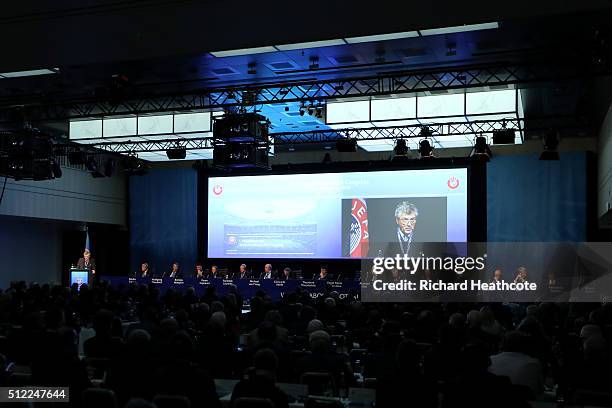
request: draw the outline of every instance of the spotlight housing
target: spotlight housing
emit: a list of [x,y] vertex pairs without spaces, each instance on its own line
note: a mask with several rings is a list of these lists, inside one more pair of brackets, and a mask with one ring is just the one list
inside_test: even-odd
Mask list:
[[184,160],[186,157],[186,148],[183,146],[178,145],[175,147],[173,147],[167,150],[166,151],[166,152],[168,159],[173,160]]
[[393,149],[395,156],[401,156],[405,157],[408,155],[409,149],[408,147],[405,139],[397,139],[396,142],[394,149]]
[[492,134],[492,141],[493,145],[515,144],[515,129],[502,129],[494,130]]
[[420,158],[423,159],[434,158],[433,152],[434,148],[430,143],[428,139],[427,138],[420,140],[418,151],[420,155]]
[[476,137],[474,146],[472,152],[471,157],[475,159],[480,160],[489,161],[492,156],[492,153],[485,137],[481,135]]

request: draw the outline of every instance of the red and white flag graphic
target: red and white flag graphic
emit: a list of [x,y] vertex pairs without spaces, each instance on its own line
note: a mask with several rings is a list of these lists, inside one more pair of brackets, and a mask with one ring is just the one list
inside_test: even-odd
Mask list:
[[369,246],[368,217],[367,212],[367,206],[364,199],[353,198],[351,208],[350,242],[350,257],[360,258],[368,256]]

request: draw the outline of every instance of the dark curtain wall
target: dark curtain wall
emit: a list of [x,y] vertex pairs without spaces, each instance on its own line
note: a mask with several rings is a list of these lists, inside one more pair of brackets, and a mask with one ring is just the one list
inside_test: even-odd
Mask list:
[[197,172],[190,168],[178,168],[176,169],[155,169],[143,176],[132,176],[129,180],[129,209],[131,264],[130,272],[136,271],[143,260],[147,260],[155,273],[160,274],[169,269],[172,261],[177,259],[183,272],[188,274],[193,269],[197,256]]
[[497,156],[492,159],[487,168],[488,242],[527,241],[535,242],[566,241],[585,241],[587,237],[587,164],[585,152],[563,153],[559,161],[540,161],[537,154],[525,155]]
[[11,281],[19,281],[47,283],[62,283],[62,231],[63,227],[60,222],[21,217],[5,216],[0,216],[0,290],[9,287]]

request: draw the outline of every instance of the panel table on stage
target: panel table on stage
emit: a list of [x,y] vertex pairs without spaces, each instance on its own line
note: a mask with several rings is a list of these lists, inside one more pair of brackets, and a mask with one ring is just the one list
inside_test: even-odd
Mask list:
[[309,293],[313,297],[319,297],[331,291],[336,291],[341,298],[349,296],[359,296],[360,290],[360,282],[352,280],[341,281],[307,280],[292,279],[286,280],[262,279],[223,279],[219,278],[207,279],[185,278],[139,278],[112,276],[104,276],[100,278],[114,286],[135,284],[140,285],[147,285],[151,284],[157,286],[162,294],[170,288],[182,292],[188,287],[193,287],[198,296],[202,296],[209,287],[214,287],[217,294],[223,296],[229,293],[232,286],[235,286],[238,292],[245,299],[250,299],[259,291],[263,291],[273,300],[280,300],[285,294],[292,293],[299,289]]

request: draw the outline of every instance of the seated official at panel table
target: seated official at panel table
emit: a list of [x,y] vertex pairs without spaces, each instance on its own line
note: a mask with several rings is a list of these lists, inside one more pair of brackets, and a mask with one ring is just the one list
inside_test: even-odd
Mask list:
[[206,277],[209,279],[220,278],[222,279],[225,278],[224,274],[219,271],[217,266],[216,265],[212,265],[208,274]]
[[328,272],[328,268],[326,266],[322,266],[321,265],[319,275],[315,274],[313,277],[314,280],[334,280],[333,275]]
[[492,278],[491,282],[494,283],[503,281],[503,273],[501,269],[495,269],[493,276],[493,280]]
[[239,270],[238,272],[234,274],[234,279],[249,279],[251,278],[251,274],[247,271],[247,267],[246,264],[242,264],[239,266]]
[[294,279],[293,273],[290,267],[285,267],[281,275],[277,277],[277,280],[285,280]]
[[522,267],[517,268],[517,275],[514,280],[515,283],[527,283],[528,281],[527,274],[527,270],[524,266],[520,266]]
[[199,262],[195,264],[194,278],[199,279],[205,278],[204,277],[204,272],[202,263]]
[[163,277],[166,278],[183,278],[182,273],[180,270],[180,266],[178,262],[174,261],[171,266],[171,270],[165,273],[164,273]]
[[263,279],[276,279],[276,273],[272,271],[272,265],[270,264],[266,264],[264,267],[264,271],[261,273],[260,278]]
[[153,277],[151,271],[150,271],[148,262],[144,261],[141,265],[140,270],[135,273],[135,277],[142,278],[149,278]]

